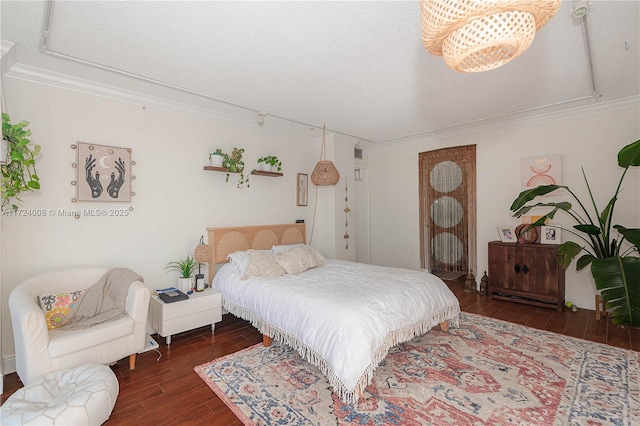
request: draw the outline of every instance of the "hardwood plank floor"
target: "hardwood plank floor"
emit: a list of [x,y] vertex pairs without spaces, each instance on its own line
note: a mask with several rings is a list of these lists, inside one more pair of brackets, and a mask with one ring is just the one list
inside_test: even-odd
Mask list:
[[[131,372],[128,368],[128,358],[118,362],[111,367],[119,380],[120,390],[116,405],[106,425],[155,425],[172,424],[241,425],[240,421],[192,370],[196,366],[261,342],[261,335],[247,322],[226,314],[222,322],[217,324],[215,335],[211,335],[209,326],[174,336],[171,345],[167,347],[163,338],[155,336],[160,345],[160,355],[153,351],[138,355],[137,368]],[[633,350],[640,351],[640,329],[615,326],[605,316],[601,321],[595,320],[595,311],[581,310],[575,313],[518,304],[506,301],[492,300],[484,295],[464,293],[464,282],[448,282],[449,286],[459,299],[462,310],[549,331]],[[1,404],[22,385],[16,373],[4,376],[4,391],[0,399]]]

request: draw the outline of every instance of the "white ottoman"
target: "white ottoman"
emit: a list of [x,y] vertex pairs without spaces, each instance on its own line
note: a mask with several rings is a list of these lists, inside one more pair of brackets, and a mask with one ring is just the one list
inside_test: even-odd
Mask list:
[[108,419],[115,405],[119,390],[119,386],[116,376],[108,366],[93,364],[85,364],[78,367],[49,373],[34,381],[31,385],[23,387],[10,396],[0,408],[0,424],[5,425],[100,425]]

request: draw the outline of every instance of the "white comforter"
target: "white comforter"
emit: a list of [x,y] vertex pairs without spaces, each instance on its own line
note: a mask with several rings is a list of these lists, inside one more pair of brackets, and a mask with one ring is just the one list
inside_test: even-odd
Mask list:
[[244,277],[233,264],[224,265],[216,274],[212,286],[223,294],[223,307],[233,314],[250,321],[262,333],[293,346],[303,357],[321,369],[340,398],[346,402],[355,402],[371,380],[374,370],[393,346],[423,333],[445,320],[456,326],[460,310],[458,300],[444,283],[437,277],[422,271],[385,267],[328,259],[324,266],[308,270],[298,275],[286,275],[278,278]]

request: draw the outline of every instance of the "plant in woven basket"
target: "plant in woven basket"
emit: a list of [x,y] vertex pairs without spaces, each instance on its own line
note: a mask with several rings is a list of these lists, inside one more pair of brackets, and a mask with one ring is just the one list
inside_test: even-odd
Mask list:
[[[18,197],[22,192],[35,191],[40,189],[39,177],[36,172],[35,165],[35,158],[41,150],[40,145],[33,145],[33,150],[31,147],[31,142],[29,138],[32,132],[28,129],[29,121],[21,121],[15,124],[11,123],[10,117],[7,113],[2,113],[2,138],[7,142],[7,154],[6,163],[1,166],[2,175],[1,190],[3,211],[13,198],[18,201],[23,201]],[[13,210],[18,210],[18,205],[12,204]]]
[[[558,211],[570,216],[577,223],[570,229],[557,226],[582,240],[581,244],[571,241],[564,242],[558,248],[558,252],[562,257],[562,265],[566,269],[578,254],[585,252],[575,263],[578,271],[589,265],[597,288],[611,313],[613,321],[618,324],[629,324],[640,328],[640,250],[640,228],[628,228],[621,225],[613,225],[613,213],[622,185],[623,180],[629,168],[633,166],[640,166],[640,139],[622,148],[618,154],[618,165],[624,169],[614,194],[605,207],[600,211],[597,206],[583,169],[583,174],[593,209],[594,216],[567,186],[555,185],[546,185],[523,191],[513,203],[511,209],[517,218],[536,208],[552,208],[529,227],[543,226],[547,219],[552,219]],[[579,210],[574,209],[569,201],[558,202],[527,204],[537,198],[562,188],[565,189],[578,204]]]
[[237,187],[242,188],[246,184],[247,187],[249,187],[249,177],[244,175],[244,172],[243,172],[245,165],[242,158],[244,152],[244,148],[236,148],[234,147],[230,155],[225,153],[223,162],[222,167],[227,170],[226,178],[225,181],[228,182],[231,173],[239,173],[240,175]]

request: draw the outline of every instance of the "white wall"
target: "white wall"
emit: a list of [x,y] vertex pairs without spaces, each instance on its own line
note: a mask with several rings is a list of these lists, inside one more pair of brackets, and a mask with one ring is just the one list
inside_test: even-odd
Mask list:
[[[519,219],[512,219],[509,207],[520,191],[520,158],[559,153],[562,157],[563,184],[568,185],[584,203],[589,202],[580,166],[584,167],[600,210],[604,207],[614,192],[622,171],[617,165],[617,152],[624,146],[640,138],[639,108],[631,108],[553,121],[523,124],[508,128],[439,140],[431,143],[425,142],[393,150],[373,150],[369,156],[371,184],[371,231],[372,263],[420,269],[419,238],[418,179],[418,153],[446,147],[477,144],[477,181],[478,277],[487,267],[487,242],[498,239],[496,227],[500,225],[518,225]],[[640,185],[640,170],[633,168],[627,174],[623,191],[616,207],[614,222],[630,227],[640,227],[640,196],[637,189]],[[588,270],[576,272],[574,262],[566,272],[566,299],[584,308],[594,309],[595,285]],[[557,216],[558,222],[571,226],[571,221]],[[548,200],[561,201],[565,197],[553,197]],[[563,240],[571,237],[564,233]]]
[[[313,186],[310,181],[309,206],[296,207],[296,176],[298,172],[311,174],[318,159],[320,141],[280,133],[267,127],[241,128],[151,109],[112,100],[3,77],[7,111],[14,120],[25,119],[31,121],[32,141],[43,146],[36,168],[43,184],[40,192],[23,197],[23,208],[48,210],[87,208],[129,208],[129,203],[72,203],[75,193],[76,169],[72,168],[77,153],[69,147],[78,141],[131,148],[135,179],[131,187],[136,194],[131,204],[134,209],[128,217],[61,217],[48,214],[43,217],[2,217],[2,356],[12,357],[14,349],[7,299],[10,292],[20,282],[34,275],[60,268],[88,265],[118,266],[131,268],[143,276],[151,289],[174,285],[177,275],[164,270],[167,262],[181,259],[193,251],[206,227],[279,223],[288,223],[304,218],[309,231],[314,209]],[[250,176],[250,188],[236,189],[236,175],[225,184],[225,173],[204,171],[209,152],[218,147],[229,153],[234,146],[246,148],[244,157],[247,171],[257,167],[257,158],[274,153],[283,161],[284,177]],[[319,223],[332,223],[335,212],[320,203],[315,220]],[[324,254],[334,248],[333,240],[312,244]]]

